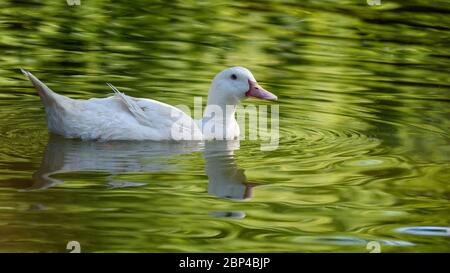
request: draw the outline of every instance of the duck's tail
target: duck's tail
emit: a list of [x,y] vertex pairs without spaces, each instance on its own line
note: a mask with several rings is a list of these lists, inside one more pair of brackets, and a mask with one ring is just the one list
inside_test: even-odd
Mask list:
[[49,88],[42,82],[39,79],[29,72],[23,69],[21,69],[21,71],[33,84],[38,92],[39,95],[43,103],[46,107],[50,107],[56,104],[61,96],[56,93]]

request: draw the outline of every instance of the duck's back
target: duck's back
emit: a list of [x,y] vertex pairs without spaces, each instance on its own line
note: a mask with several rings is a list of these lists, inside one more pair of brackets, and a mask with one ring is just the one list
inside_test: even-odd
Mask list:
[[133,139],[138,140],[144,137],[143,132],[149,130],[138,123],[128,111],[121,101],[113,96],[106,98],[98,98],[86,100],[77,100],[71,99],[51,107],[47,106],[45,108],[47,119],[48,127],[51,132],[59,134],[69,138],[80,138],[86,140],[120,140]]
[[29,72],[22,70],[35,86],[45,107],[49,131],[70,138],[74,138],[102,140],[201,140],[201,132],[190,117],[177,108],[154,100],[134,98],[123,94],[110,84],[116,94],[107,98],[95,98],[87,100],[77,100],[62,96],[54,92]]

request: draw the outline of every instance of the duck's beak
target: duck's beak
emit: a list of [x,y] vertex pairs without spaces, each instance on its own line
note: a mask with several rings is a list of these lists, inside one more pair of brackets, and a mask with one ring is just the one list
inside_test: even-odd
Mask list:
[[277,100],[277,96],[271,93],[263,88],[256,82],[249,80],[248,79],[249,86],[249,90],[244,94],[248,97],[253,97],[262,99],[267,100]]

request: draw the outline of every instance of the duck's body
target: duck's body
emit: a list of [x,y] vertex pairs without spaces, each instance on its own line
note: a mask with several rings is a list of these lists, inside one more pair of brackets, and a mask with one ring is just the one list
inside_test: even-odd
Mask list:
[[[224,131],[224,138],[235,138],[239,136],[239,127],[234,117],[234,112],[225,114],[223,118],[211,120],[211,114],[215,111],[207,109],[223,109],[225,113],[225,108],[230,105],[232,110],[254,87],[258,91],[264,90],[266,98],[257,93],[257,97],[268,99],[277,98],[258,86],[250,72],[243,68],[237,67],[226,70],[218,74],[213,82],[208,98],[208,103],[205,113],[205,118],[200,121],[196,121],[179,109],[175,107],[155,100],[130,97],[120,92],[113,86],[109,84],[116,94],[107,98],[94,98],[87,100],[72,99],[58,94],[54,92],[32,74],[24,70],[21,70],[35,86],[45,107],[49,131],[70,138],[106,140],[203,140],[217,138],[217,136],[209,132],[210,126],[205,126],[208,122],[217,128],[221,127]],[[244,97],[239,97],[239,90],[224,91],[223,89],[241,89],[232,82],[230,86],[224,78],[230,73],[234,76],[232,80],[239,74],[251,74]],[[244,77],[248,75],[238,75]]]
[[104,98],[95,98],[87,100],[75,100],[71,99],[64,103],[62,107],[46,107],[47,117],[49,130],[64,136],[72,138],[110,140],[171,140],[172,130],[176,125],[178,130],[182,130],[186,132],[190,135],[196,130],[196,134],[201,136],[201,132],[195,124],[191,128],[183,127],[183,124],[179,124],[179,118],[171,115],[172,112],[189,117],[180,110],[172,106],[154,100],[146,99],[139,99],[127,96],[127,101],[131,104],[143,114],[141,120],[139,115],[130,111],[131,106],[129,107],[122,101],[121,96],[126,96],[122,94]]

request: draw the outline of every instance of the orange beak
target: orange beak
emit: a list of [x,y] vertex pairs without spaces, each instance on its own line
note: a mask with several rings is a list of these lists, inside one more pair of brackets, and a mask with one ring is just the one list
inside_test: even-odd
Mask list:
[[263,88],[256,82],[248,80],[249,86],[249,90],[244,94],[248,97],[253,97],[266,100],[277,100],[277,96],[271,93]]

